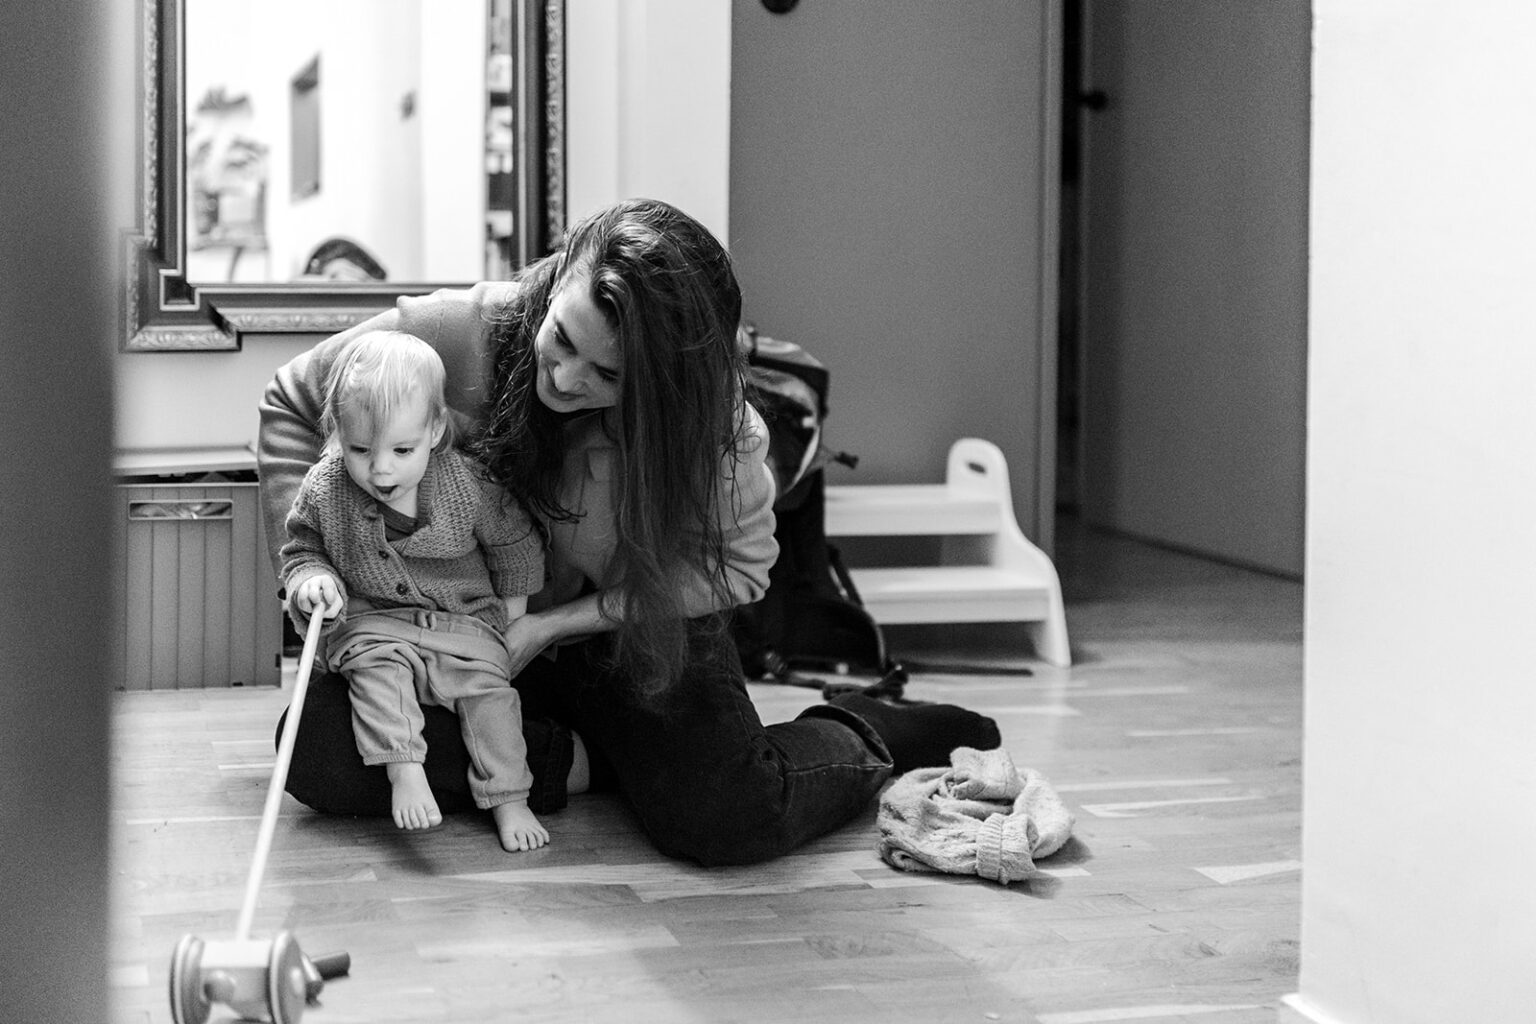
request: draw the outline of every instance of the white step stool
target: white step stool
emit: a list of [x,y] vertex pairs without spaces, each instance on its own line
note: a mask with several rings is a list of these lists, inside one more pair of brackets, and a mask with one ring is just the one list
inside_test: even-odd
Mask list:
[[1054,666],[1069,667],[1071,660],[1058,574],[1049,558],[1023,535],[1014,515],[1006,460],[998,446],[984,439],[962,438],[951,447],[944,485],[827,485],[825,529],[828,537],[926,535],[942,536],[939,566],[849,569],[849,573],[867,611],[881,624],[1024,621],[1038,656]]

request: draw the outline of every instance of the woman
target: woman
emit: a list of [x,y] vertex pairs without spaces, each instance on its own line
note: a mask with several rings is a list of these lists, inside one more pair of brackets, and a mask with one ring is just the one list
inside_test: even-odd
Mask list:
[[[742,303],[728,255],[708,231],[681,211],[658,201],[631,200],[599,212],[574,228],[561,251],[529,267],[517,280],[400,299],[397,306],[301,355],[280,370],[262,400],[259,455],[263,506],[273,551],[299,479],[316,457],[323,380],[338,352],[363,331],[397,328],[424,338],[438,350],[448,370],[448,404],[491,474],[530,509],[546,530],[548,580],[506,635],[523,707],[535,811],[552,811],[590,783],[612,783],[628,797],[652,841],[664,852],[708,864],[749,863],[788,851],[859,814],[893,771],[943,763],[954,746],[996,747],[1000,738],[991,720],[951,705],[890,705],[855,694],[807,710],[796,721],[764,727],[751,703],[726,623],[731,608],[762,597],[776,552],[766,428],[744,399],[736,333]],[[353,746],[345,685],[329,675],[312,683],[287,784],[291,794],[318,811],[389,814],[388,783],[382,772],[364,767]],[[464,742],[450,712],[434,708],[426,728],[428,777],[443,811],[466,808]]]

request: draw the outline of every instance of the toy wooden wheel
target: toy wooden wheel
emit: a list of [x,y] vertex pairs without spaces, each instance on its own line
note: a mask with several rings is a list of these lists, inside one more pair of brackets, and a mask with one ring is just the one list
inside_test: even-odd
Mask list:
[[268,1000],[273,1024],[298,1024],[307,1002],[308,983],[303,964],[303,955],[291,933],[283,931],[274,939],[268,967]]
[[178,943],[173,954],[169,978],[171,1014],[175,1024],[205,1024],[211,1013],[211,1003],[202,987],[201,964],[204,943],[194,935],[186,934]]

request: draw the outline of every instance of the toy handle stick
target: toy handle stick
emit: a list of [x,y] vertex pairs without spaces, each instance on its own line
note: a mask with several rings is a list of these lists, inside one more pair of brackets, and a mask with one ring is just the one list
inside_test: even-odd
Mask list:
[[273,836],[313,663],[324,618],[323,611],[317,607],[311,617],[297,671],[294,689],[279,746],[262,817],[255,855],[252,864],[236,934],[237,941],[248,940],[258,894]]

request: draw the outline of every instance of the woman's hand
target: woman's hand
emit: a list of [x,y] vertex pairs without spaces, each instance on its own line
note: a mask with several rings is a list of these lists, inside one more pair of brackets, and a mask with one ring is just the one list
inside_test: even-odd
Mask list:
[[537,655],[552,644],[569,639],[611,631],[617,627],[617,622],[602,611],[602,593],[593,592],[573,601],[513,619],[504,634],[513,664],[513,675],[517,674]]
[[503,635],[511,658],[511,673],[515,678],[541,651],[562,637],[548,613],[531,613],[512,619]]
[[339,587],[335,578],[323,573],[308,578],[299,586],[294,595],[294,606],[306,616],[313,616],[317,608],[321,611],[323,617],[338,617],[343,609],[343,604]]

